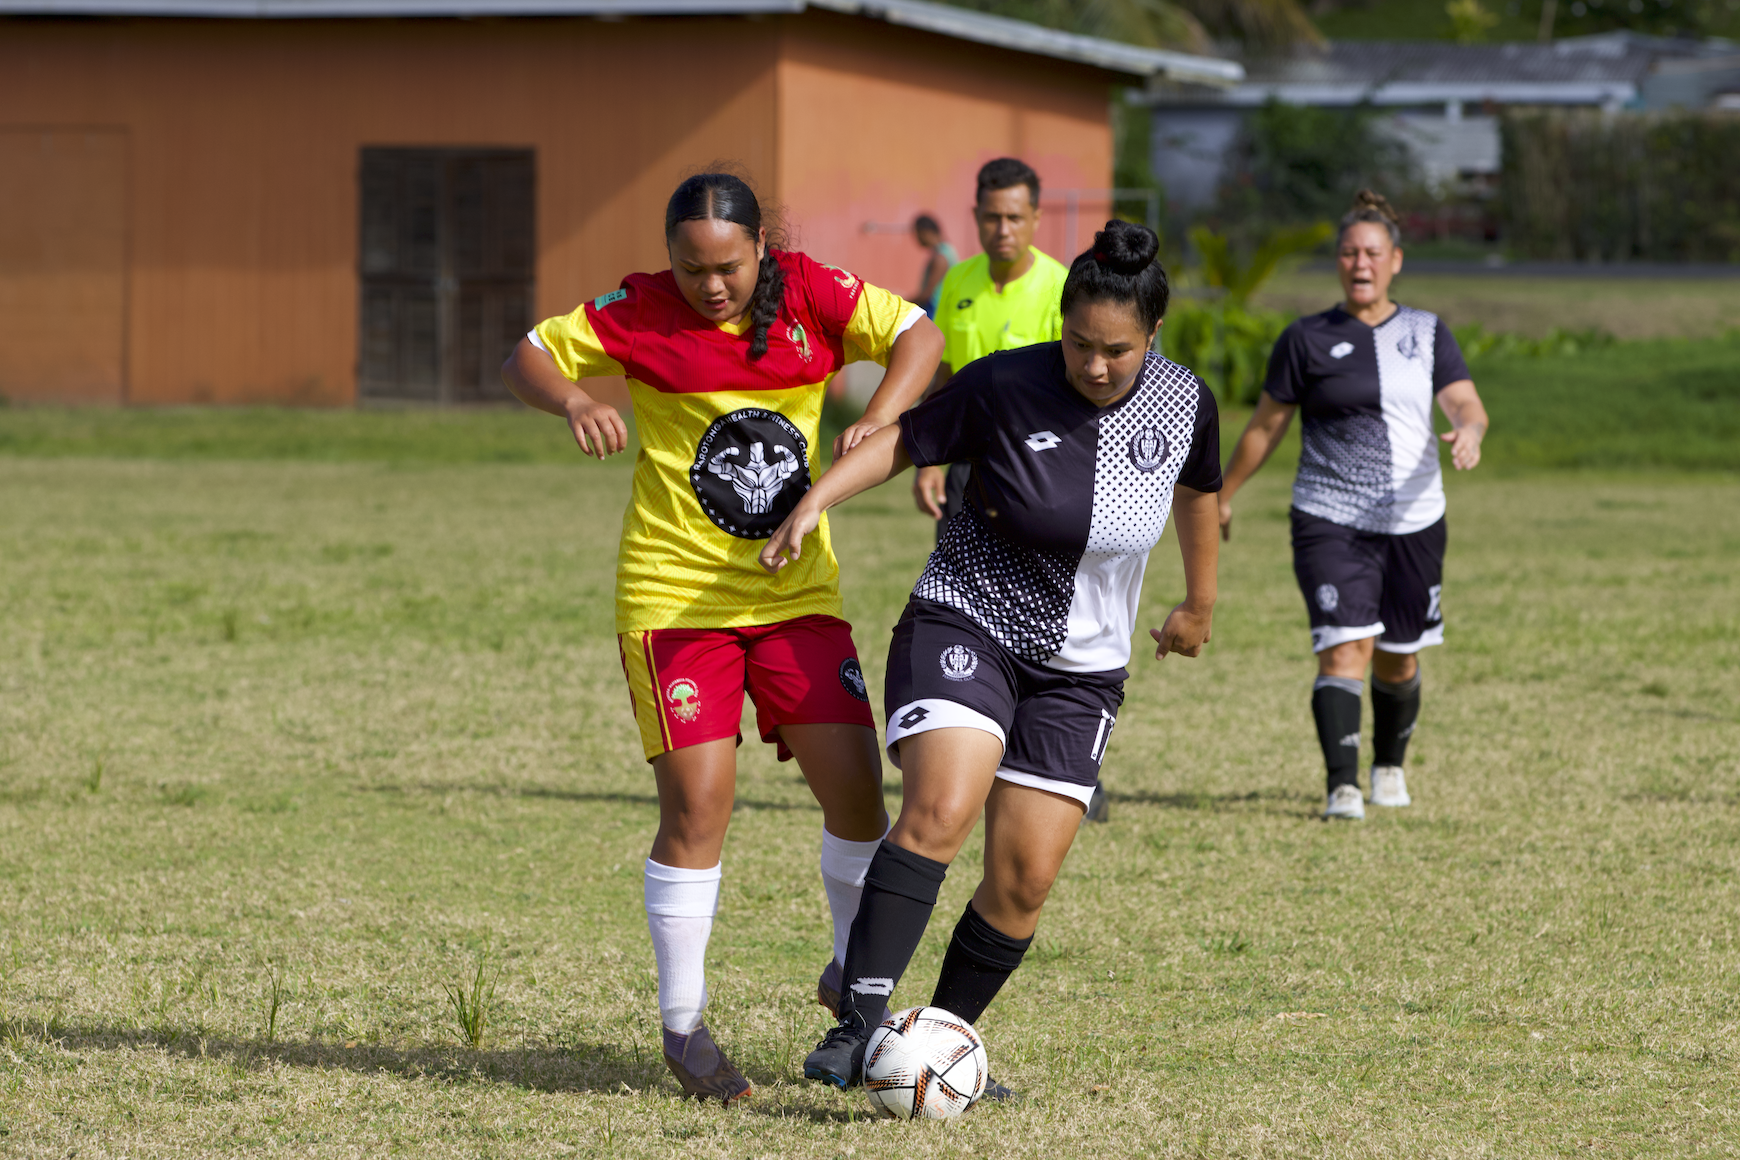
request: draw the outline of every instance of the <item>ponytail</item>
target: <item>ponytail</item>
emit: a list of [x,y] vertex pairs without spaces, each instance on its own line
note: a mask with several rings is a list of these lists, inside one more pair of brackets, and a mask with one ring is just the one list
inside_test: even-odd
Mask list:
[[[741,178],[731,173],[711,172],[691,176],[680,184],[667,203],[664,228],[668,244],[680,223],[692,220],[724,220],[742,227],[752,242],[762,239],[763,211],[751,187]],[[766,249],[760,262],[749,311],[752,327],[749,359],[758,361],[768,351],[770,327],[778,320],[784,300],[784,270],[775,255],[775,246],[782,240],[777,225],[766,232]]]

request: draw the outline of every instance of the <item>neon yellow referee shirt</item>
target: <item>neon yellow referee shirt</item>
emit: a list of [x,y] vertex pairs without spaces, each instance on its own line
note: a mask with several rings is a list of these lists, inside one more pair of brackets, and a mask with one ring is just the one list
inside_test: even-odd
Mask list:
[[1025,274],[1006,284],[1000,294],[989,277],[989,258],[983,252],[950,268],[939,287],[936,320],[946,339],[944,361],[956,373],[973,361],[991,353],[1061,339],[1060,299],[1068,268],[1036,248],[1029,247],[1035,263]]

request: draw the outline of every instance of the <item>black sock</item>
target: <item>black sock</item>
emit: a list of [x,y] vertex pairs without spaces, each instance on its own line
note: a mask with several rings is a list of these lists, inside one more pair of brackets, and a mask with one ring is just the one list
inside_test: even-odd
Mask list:
[[895,985],[899,982],[925,931],[947,871],[947,864],[909,852],[884,839],[874,854],[866,874],[861,901],[850,931],[839,1011],[842,1020],[854,1015],[864,1027],[873,1027],[880,1023]]
[[1421,700],[1421,676],[1417,667],[1415,673],[1408,681],[1392,684],[1373,677],[1371,698],[1374,712],[1374,765],[1403,766],[1408,741],[1417,723]]
[[1358,785],[1359,736],[1361,718],[1363,681],[1320,675],[1313,686],[1312,709],[1327,768],[1327,789],[1332,793],[1339,785]]
[[969,1023],[975,1023],[1022,960],[1033,939],[1013,939],[995,929],[979,915],[969,902],[953,933],[930,1005],[949,1011]]

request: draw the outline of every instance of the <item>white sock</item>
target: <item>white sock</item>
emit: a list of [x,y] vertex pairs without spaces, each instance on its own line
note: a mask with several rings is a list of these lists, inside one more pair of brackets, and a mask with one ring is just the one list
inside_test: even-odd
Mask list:
[[860,842],[850,841],[836,836],[823,829],[820,867],[833,921],[833,960],[843,964],[852,923],[859,908],[865,876],[871,860],[883,839]]
[[644,870],[645,906],[659,974],[659,1006],[664,1026],[675,1032],[688,1033],[700,1025],[707,1000],[704,965],[705,954],[718,901],[723,866],[700,870],[666,866],[647,858]]

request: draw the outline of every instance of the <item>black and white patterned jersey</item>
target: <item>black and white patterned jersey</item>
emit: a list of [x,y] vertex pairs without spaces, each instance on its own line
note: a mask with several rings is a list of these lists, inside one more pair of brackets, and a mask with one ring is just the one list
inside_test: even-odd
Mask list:
[[1025,659],[1066,671],[1109,672],[1127,665],[1146,559],[1164,530],[1176,484],[1206,492],[1220,489],[1218,414],[1214,397],[1189,370],[1149,352],[1133,389],[1116,403],[1101,409],[1069,386],[1059,342],[992,354],[959,371],[944,390],[900,418],[905,449],[918,467],[968,461],[973,469],[962,513],[951,522],[914,588],[913,596],[955,608],[986,629],[998,642]]
[[1402,306],[1375,328],[1337,308],[1298,319],[1285,330],[1271,354],[1264,390],[1278,402],[1299,405],[1302,421],[1302,450],[1292,498],[1294,507],[1309,514],[1364,531],[1397,534],[1413,533],[1434,523],[1445,513],[1445,500],[1431,409],[1437,391],[1471,376],[1450,329],[1433,313]]

